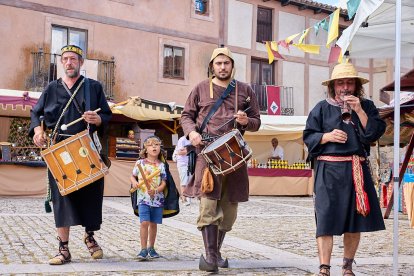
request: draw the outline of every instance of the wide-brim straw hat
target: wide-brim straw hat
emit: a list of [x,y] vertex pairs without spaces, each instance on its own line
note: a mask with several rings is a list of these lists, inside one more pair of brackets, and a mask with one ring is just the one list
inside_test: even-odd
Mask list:
[[369,82],[369,80],[362,77],[358,76],[358,73],[354,66],[350,63],[340,63],[342,64],[337,64],[334,68],[331,75],[331,78],[322,82],[322,85],[327,86],[328,86],[330,82],[337,79],[352,78],[356,78],[360,79],[361,83],[365,84]]

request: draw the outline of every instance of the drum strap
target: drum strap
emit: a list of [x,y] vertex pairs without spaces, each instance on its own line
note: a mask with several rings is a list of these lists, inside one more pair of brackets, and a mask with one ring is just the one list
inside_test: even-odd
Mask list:
[[213,107],[209,110],[209,112],[205,118],[199,130],[199,133],[202,133],[208,122],[223,102],[229,95],[232,92],[236,85],[236,82],[234,78],[229,84],[224,92],[215,103]]
[[84,82],[85,78],[83,78],[74,92],[63,110],[58,120],[52,133],[52,144],[55,140],[55,136],[57,133],[58,128],[61,120],[67,109],[70,105],[80,88]]

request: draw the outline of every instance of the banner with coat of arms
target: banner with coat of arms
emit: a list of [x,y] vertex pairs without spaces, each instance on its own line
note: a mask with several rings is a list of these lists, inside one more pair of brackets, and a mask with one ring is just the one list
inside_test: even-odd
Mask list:
[[280,93],[280,87],[276,86],[268,85],[267,87],[266,85],[267,101],[267,108],[268,106],[267,113],[269,115],[281,115],[281,108],[280,104],[281,100]]

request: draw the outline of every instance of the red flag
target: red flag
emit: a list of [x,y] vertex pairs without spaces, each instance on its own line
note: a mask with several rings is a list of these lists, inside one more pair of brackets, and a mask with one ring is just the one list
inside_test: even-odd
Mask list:
[[338,63],[338,59],[341,53],[341,48],[337,46],[333,46],[335,47],[331,47],[331,48],[328,60],[328,64],[334,63]]
[[281,87],[268,85],[269,86],[266,86],[267,97],[267,101],[268,109],[267,111],[268,115],[281,115],[280,98],[280,88]]

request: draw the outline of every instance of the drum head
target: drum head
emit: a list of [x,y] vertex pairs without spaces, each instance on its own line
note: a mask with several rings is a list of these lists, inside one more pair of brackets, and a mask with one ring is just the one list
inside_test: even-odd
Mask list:
[[217,148],[222,145],[229,140],[230,140],[230,138],[236,135],[238,131],[239,130],[233,130],[223,135],[219,138],[207,146],[204,150],[204,151],[208,152],[212,150]]

